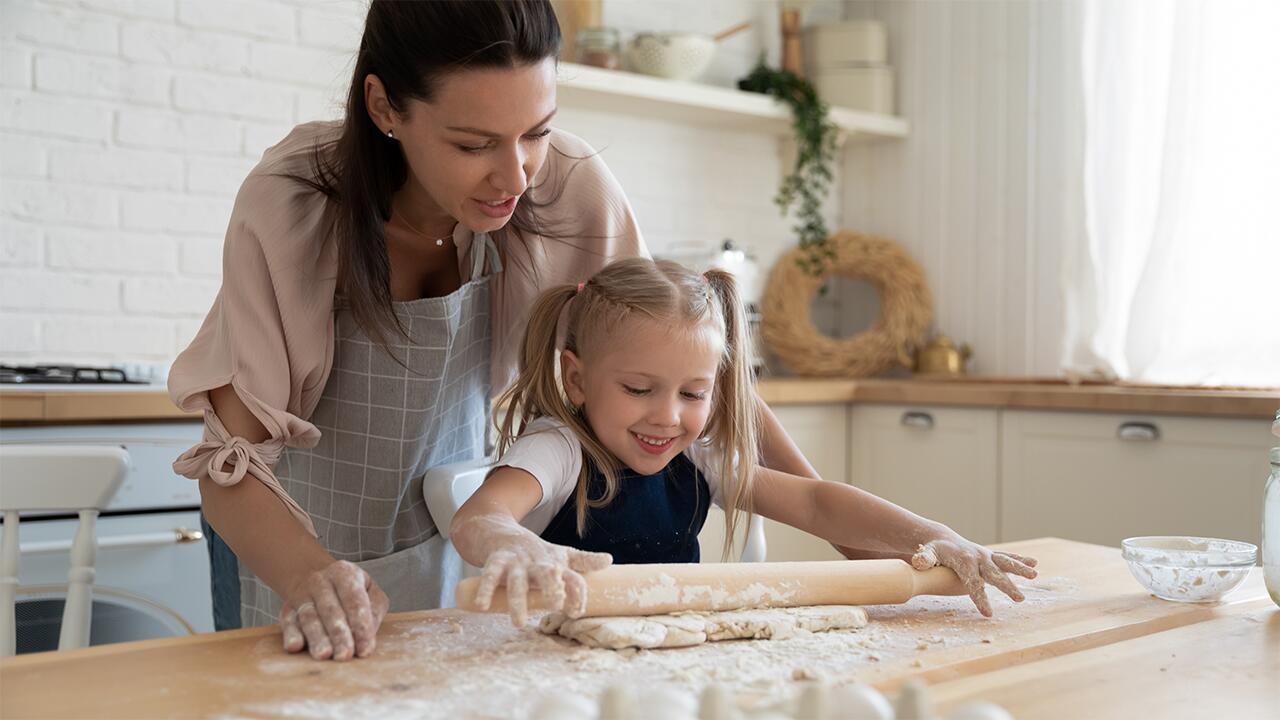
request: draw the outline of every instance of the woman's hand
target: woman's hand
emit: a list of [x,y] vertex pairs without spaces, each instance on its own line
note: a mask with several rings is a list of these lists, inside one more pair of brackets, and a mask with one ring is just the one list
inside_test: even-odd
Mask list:
[[298,583],[286,599],[280,617],[284,648],[288,653],[297,653],[307,648],[314,659],[348,660],[353,657],[366,657],[374,651],[376,644],[376,633],[388,610],[389,599],[365,571],[353,563],[345,561],[335,561],[322,569],[313,572]]
[[509,614],[515,627],[523,627],[527,620],[527,595],[531,586],[541,592],[543,609],[563,612],[571,617],[579,617],[586,611],[587,587],[582,574],[604,569],[613,563],[610,554],[589,552],[547,542],[517,523],[508,515],[480,515],[455,525],[453,537],[473,547],[483,547],[484,564],[475,599],[478,609],[487,610],[497,589],[505,584]]
[[1016,602],[1024,601],[1024,596],[1008,576],[1012,574],[1034,579],[1037,574],[1034,568],[1037,563],[1035,559],[990,549],[967,540],[952,532],[949,536],[920,545],[911,559],[911,565],[918,570],[925,570],[939,565],[952,569],[963,583],[969,595],[983,616],[991,617],[993,613],[985,589],[987,583],[992,584]]

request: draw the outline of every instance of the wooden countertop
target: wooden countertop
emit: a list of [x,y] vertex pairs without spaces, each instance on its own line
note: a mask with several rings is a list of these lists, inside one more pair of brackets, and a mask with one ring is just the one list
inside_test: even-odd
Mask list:
[[649,690],[658,682],[694,693],[712,681],[726,686],[742,704],[760,703],[795,696],[799,678],[816,674],[833,682],[856,680],[892,693],[910,678],[925,681],[944,713],[971,699],[995,700],[1018,718],[1048,719],[1161,717],[1270,718],[1280,699],[1280,612],[1264,592],[1260,568],[1222,604],[1176,604],[1151,597],[1132,579],[1117,549],[1053,539],[1009,543],[1005,548],[1040,559],[1041,578],[1021,584],[1028,601],[1018,605],[993,596],[997,617],[983,620],[965,598],[917,598],[902,606],[870,606],[871,625],[855,632],[822,634],[776,641],[743,641],[632,654],[576,647],[512,628],[504,616],[471,615],[451,610],[393,614],[382,627],[375,656],[347,663],[317,662],[281,653],[276,629],[262,628],[25,656],[0,661],[0,717],[97,718],[206,717],[525,717],[547,693],[597,695],[619,681]]
[[34,386],[10,386],[0,386],[0,424],[23,424],[93,422],[179,420],[200,418],[199,413],[184,413],[172,403],[163,385],[108,386],[69,385],[63,386],[38,385]]
[[[1272,420],[1280,406],[1280,390],[1221,390],[1127,385],[1071,384],[1048,380],[971,378],[965,380],[764,378],[758,383],[761,396],[772,405],[867,403],[935,405],[1255,418]],[[165,420],[198,418],[197,414],[185,414],[172,405],[163,386],[144,386],[135,388],[31,387],[0,387],[0,424]]]
[[958,406],[1235,417],[1273,420],[1280,407],[1280,389],[1232,390],[1116,384],[1089,384],[1071,385],[1061,381],[1013,378],[930,379],[835,379],[780,378],[760,380],[760,395],[771,405],[850,403],[872,403]]

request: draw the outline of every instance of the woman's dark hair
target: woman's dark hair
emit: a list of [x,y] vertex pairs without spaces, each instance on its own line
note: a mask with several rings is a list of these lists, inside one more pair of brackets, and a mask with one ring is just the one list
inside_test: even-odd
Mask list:
[[[393,310],[384,225],[390,218],[392,194],[407,180],[408,168],[398,143],[388,140],[369,117],[364,91],[364,79],[371,74],[380,78],[392,109],[403,113],[411,100],[431,101],[441,77],[455,70],[522,66],[557,57],[561,40],[559,25],[549,0],[371,0],[347,100],[341,136],[322,156],[319,146],[314,157],[314,177],[289,176],[325,194],[339,258],[338,289],[357,322],[384,348],[389,334],[408,336]],[[509,225],[527,233],[537,232],[533,202],[520,201]]]

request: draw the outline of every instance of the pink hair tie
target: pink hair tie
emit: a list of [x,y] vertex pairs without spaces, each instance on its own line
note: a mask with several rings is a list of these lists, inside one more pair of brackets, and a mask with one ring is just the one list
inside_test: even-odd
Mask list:
[[584,282],[579,282],[576,287],[576,291],[577,293],[581,293],[584,288],[586,283]]

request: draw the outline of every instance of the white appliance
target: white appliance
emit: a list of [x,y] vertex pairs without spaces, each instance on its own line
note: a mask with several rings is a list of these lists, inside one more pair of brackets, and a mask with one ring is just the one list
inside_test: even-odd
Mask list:
[[[178,455],[202,439],[202,423],[185,421],[133,424],[49,425],[0,428],[0,444],[101,444],[121,446],[130,454],[130,469],[120,490],[97,522],[98,548],[92,610],[90,645],[193,634],[213,631],[207,546],[200,529],[198,483],[176,475],[170,466]],[[16,612],[18,654],[56,649],[70,561],[68,551],[78,524],[74,516],[24,512],[20,526],[21,561]]]
[[751,340],[749,356],[753,371],[759,376],[766,369],[761,336],[761,323],[762,317],[760,309],[762,290],[760,284],[760,270],[753,253],[730,239],[726,239],[714,250],[709,250],[703,245],[695,243],[678,243],[668,247],[659,257],[676,261],[695,271],[703,272],[712,268],[718,268],[734,275],[744,307]]

